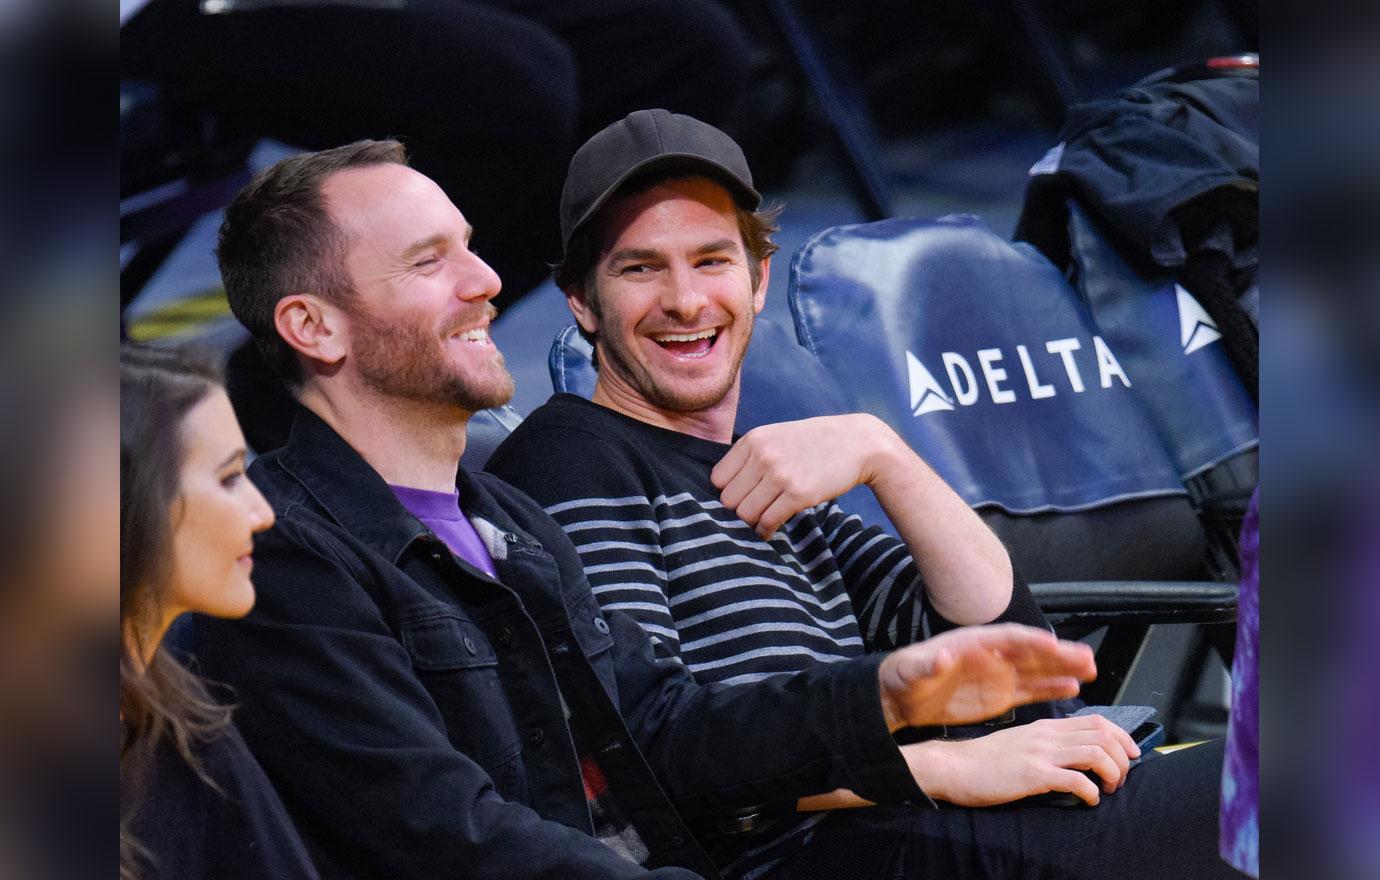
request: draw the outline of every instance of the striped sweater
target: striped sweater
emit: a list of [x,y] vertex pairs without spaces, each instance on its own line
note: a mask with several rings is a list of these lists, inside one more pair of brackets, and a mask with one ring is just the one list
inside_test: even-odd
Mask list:
[[[492,456],[487,469],[534,497],[568,533],[580,554],[593,591],[603,607],[633,616],[652,637],[660,653],[684,662],[700,682],[740,683],[900,645],[954,627],[930,608],[919,572],[904,543],[828,502],[798,513],[767,541],[721,504],[708,475],[730,446],[649,425],[572,395],[559,394],[529,416]],[[759,877],[808,840],[810,828],[824,817],[819,814],[779,824],[771,833],[733,841],[725,874]],[[1028,591],[1017,583],[1017,595],[1028,599]]]

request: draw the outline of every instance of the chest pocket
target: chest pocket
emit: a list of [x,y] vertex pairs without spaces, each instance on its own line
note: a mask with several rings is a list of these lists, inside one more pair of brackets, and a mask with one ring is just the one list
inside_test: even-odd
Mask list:
[[518,800],[525,791],[525,781],[519,757],[523,749],[515,721],[498,673],[498,660],[492,645],[478,626],[452,609],[428,607],[405,612],[400,619],[401,642],[409,654],[416,676],[430,694],[441,713],[450,743],[485,769],[502,795]]
[[568,613],[572,630],[576,641],[609,695],[617,705],[617,689],[613,657],[613,641],[609,623],[601,613],[597,601],[591,594],[576,604]]

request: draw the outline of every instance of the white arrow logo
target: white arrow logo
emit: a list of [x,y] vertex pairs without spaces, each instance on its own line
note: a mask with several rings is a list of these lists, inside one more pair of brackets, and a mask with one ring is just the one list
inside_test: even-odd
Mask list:
[[953,401],[943,390],[929,370],[908,350],[906,354],[910,392],[910,407],[916,417],[934,411],[950,411],[954,409]]
[[1222,337],[1216,324],[1194,297],[1182,285],[1175,284],[1178,307],[1182,346],[1185,355],[1190,354]]

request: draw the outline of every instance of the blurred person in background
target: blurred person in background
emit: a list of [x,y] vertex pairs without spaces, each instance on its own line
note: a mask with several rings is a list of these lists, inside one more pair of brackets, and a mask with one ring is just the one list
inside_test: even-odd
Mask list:
[[[6,280],[25,295],[5,298],[6,320],[0,328],[0,486],[0,732],[0,876],[27,879],[108,876],[115,850],[103,836],[74,836],[73,829],[107,826],[117,807],[115,787],[110,784],[111,741],[107,727],[115,711],[109,673],[118,648],[113,623],[119,610],[113,583],[118,553],[116,513],[118,486],[111,455],[118,423],[114,387],[98,339],[109,327],[94,328],[88,301],[59,288],[10,275]],[[16,273],[16,263],[9,262],[4,272]]]
[[274,513],[246,475],[246,447],[227,397],[213,369],[183,351],[127,346],[121,350],[121,566],[120,751],[121,797],[120,878],[317,878],[317,873],[273,789],[230,722],[230,709],[216,702],[204,684],[163,645],[170,626],[186,611],[234,618],[246,615],[256,600],[251,580],[253,535],[273,525]]

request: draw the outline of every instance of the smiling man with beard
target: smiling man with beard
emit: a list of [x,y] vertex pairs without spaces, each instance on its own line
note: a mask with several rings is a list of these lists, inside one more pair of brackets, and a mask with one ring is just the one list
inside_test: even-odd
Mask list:
[[[742,363],[768,287],[775,212],[764,211],[742,151],[726,134],[696,119],[662,110],[644,110],[612,124],[586,142],[572,159],[560,211],[566,254],[554,272],[581,330],[593,345],[598,374],[592,401],[561,393],[533,412],[492,456],[486,468],[537,499],[571,536],[602,607],[635,617],[664,657],[681,662],[704,684],[761,683],[998,621],[1048,626],[997,536],[888,426],[870,415],[851,414],[762,426],[740,437],[734,433]],[[723,873],[744,878],[1102,878],[1217,877],[1231,874],[1216,854],[1215,824],[1220,742],[1131,768],[1140,751],[1127,734],[1099,716],[1052,717],[1054,706],[1030,707],[1016,724],[968,741],[936,736],[901,746],[909,771],[925,794],[959,808],[919,809],[916,804],[878,803],[846,789],[704,824]],[[832,500],[858,485],[871,488],[901,539],[846,515]],[[1068,810],[1020,802],[1050,792],[1067,792],[1094,809]]]
[[630,618],[600,611],[569,538],[536,504],[506,483],[459,467],[472,413],[508,401],[514,385],[488,333],[500,279],[469,247],[471,225],[433,181],[407,167],[397,142],[363,142],[285,160],[259,174],[227,208],[218,254],[230,304],[300,403],[287,445],[257,458],[249,472],[274,507],[278,525],[255,542],[256,609],[240,622],[199,618],[194,625],[195,654],[207,676],[233,686],[238,728],[273,781],[325,878],[686,878],[718,875],[677,811],[715,812],[847,786],[883,798],[919,797],[890,734],[902,725],[978,719],[1020,703],[1069,694],[1094,673],[1091,651],[1031,628],[995,627],[746,688],[712,689],[698,686],[680,665],[657,661],[647,637]]

